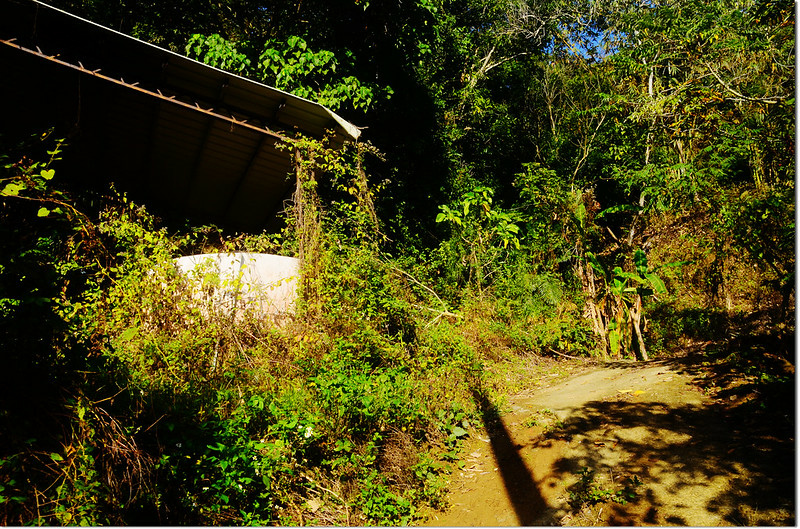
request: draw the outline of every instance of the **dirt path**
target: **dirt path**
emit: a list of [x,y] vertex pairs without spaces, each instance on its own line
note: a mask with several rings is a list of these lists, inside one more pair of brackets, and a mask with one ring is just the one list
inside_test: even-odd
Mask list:
[[[511,399],[511,412],[489,426],[490,436],[472,438],[465,450],[465,465],[453,474],[448,511],[430,514],[428,526],[572,525],[794,525],[794,417],[760,413],[751,387],[742,383],[746,378],[725,378],[705,362],[683,358],[679,360],[608,364],[590,367],[553,386],[520,394]],[[624,494],[626,485],[636,493],[624,504],[612,500]]]

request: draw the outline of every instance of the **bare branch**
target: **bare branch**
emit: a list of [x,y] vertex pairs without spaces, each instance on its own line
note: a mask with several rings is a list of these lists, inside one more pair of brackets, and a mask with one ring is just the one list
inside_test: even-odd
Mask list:
[[726,90],[736,96],[736,98],[727,98],[732,100],[745,101],[769,104],[775,104],[783,100],[787,99],[787,96],[773,96],[761,98],[755,98],[746,96],[734,89],[720,77],[720,75],[713,69],[709,63],[704,62],[704,64],[708,70]]

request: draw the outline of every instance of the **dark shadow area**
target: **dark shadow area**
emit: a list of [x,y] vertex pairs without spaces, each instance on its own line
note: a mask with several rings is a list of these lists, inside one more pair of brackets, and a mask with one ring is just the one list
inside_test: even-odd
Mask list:
[[718,308],[699,308],[677,309],[670,304],[661,304],[652,308],[648,316],[652,323],[649,339],[670,349],[669,344],[692,342],[706,345],[708,354],[724,357],[733,354],[753,355],[767,352],[795,364],[796,356],[794,318],[794,303],[783,303],[775,299],[771,306],[745,313],[739,312],[731,312]]
[[538,525],[537,522],[548,507],[539,490],[538,486],[519,453],[521,447],[514,443],[504,425],[498,417],[496,407],[483,393],[473,388],[473,398],[481,411],[483,423],[489,435],[492,450],[496,460],[509,498],[512,504],[520,526]]

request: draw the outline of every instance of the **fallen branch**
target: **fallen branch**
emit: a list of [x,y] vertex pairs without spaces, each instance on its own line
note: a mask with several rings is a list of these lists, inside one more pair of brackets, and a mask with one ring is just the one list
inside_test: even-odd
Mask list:
[[444,316],[454,317],[463,319],[463,315],[444,310],[444,311],[416,304],[411,304],[413,307],[426,310],[437,313],[439,317]]
[[[422,283],[410,274],[402,269],[392,266],[389,267],[393,270],[399,272],[407,277],[412,281],[426,290],[432,294],[442,306],[444,310],[442,311],[443,315],[449,315],[459,317],[463,317],[448,311],[446,303],[437,295],[435,291],[426,285]],[[419,307],[434,311],[437,309],[432,309],[425,307]]]
[[442,304],[443,307],[446,307],[446,305],[442,299],[429,287],[425,285],[411,275],[407,272],[397,267],[391,266],[391,269],[401,273],[406,276],[418,285],[422,287],[429,292],[434,295],[438,301]]
[[559,352],[549,347],[547,347],[548,350],[553,353],[560,356],[567,358],[585,361],[588,359],[584,358],[578,357],[565,354]]

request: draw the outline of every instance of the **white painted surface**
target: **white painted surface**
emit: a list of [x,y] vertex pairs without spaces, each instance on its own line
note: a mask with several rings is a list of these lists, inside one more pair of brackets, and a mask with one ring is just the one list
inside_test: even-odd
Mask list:
[[193,299],[210,301],[215,311],[222,315],[238,317],[247,312],[263,316],[280,316],[293,314],[300,275],[300,259],[269,254],[253,253],[218,253],[193,255],[175,259],[176,266],[190,281]]

